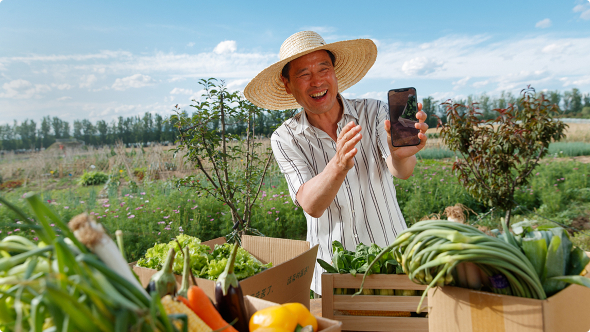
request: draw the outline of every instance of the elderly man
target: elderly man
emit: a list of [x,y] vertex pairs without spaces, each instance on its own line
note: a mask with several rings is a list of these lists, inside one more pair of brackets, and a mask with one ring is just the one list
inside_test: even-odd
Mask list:
[[[287,181],[291,197],[296,205],[302,206],[307,220],[307,240],[313,245],[319,244],[318,257],[330,262],[332,253],[331,243],[337,239],[349,250],[354,250],[357,243],[389,245],[406,225],[397,202],[392,176],[402,179],[410,178],[416,163],[415,154],[425,146],[427,126],[424,122],[426,115],[419,106],[417,129],[421,131],[418,135],[421,141],[418,146],[396,148],[391,145],[389,114],[386,103],[370,99],[345,99],[340,93],[360,80],[375,62],[377,51],[375,44],[367,39],[343,41],[327,44],[316,32],[304,31],[292,35],[281,45],[280,56],[281,60],[264,70],[249,83],[244,92],[245,96],[257,106],[273,110],[303,107],[303,111],[283,123],[272,135],[271,142],[274,155]],[[316,293],[321,294],[321,267],[317,263],[311,287]]]

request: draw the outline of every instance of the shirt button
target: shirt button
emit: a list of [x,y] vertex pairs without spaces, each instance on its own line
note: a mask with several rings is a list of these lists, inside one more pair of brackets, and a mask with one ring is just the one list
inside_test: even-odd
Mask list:
[[350,212],[355,213],[355,211],[353,210]]

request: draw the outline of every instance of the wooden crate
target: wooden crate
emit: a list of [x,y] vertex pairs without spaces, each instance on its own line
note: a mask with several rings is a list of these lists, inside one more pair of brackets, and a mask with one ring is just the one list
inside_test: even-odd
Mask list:
[[[355,331],[397,331],[402,332],[429,331],[428,318],[424,317],[393,317],[371,316],[360,316],[344,315],[341,311],[354,310],[397,311],[416,312],[421,296],[396,296],[374,295],[334,295],[334,288],[360,288],[362,280],[362,274],[355,277],[349,274],[337,274],[323,273],[322,278],[322,316],[331,319],[343,322],[342,330]],[[427,286],[416,284],[410,280],[407,275],[393,275],[377,274],[368,276],[365,281],[364,288],[371,289],[390,289],[425,290]],[[427,297],[422,304],[423,312],[427,311],[428,306]]]

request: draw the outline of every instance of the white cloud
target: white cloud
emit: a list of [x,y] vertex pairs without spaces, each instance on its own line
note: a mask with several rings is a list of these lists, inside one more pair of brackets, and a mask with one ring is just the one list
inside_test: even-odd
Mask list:
[[582,5],[577,5],[573,8],[573,12],[580,12],[580,18],[584,20],[590,20],[590,4],[580,4]]
[[90,75],[84,75],[80,78],[81,82],[79,85],[80,88],[88,88],[92,86],[97,80],[96,76],[92,74]]
[[221,42],[215,47],[213,51],[217,54],[232,53],[236,51],[237,49],[236,42],[232,40],[228,40]]
[[322,26],[306,26],[308,27],[304,27],[300,30],[305,31],[313,31],[321,35],[322,34],[331,33],[336,31],[336,28],[332,27]]
[[189,42],[187,45],[187,47],[192,47],[196,44],[193,42]]
[[358,97],[361,98],[367,98],[380,100],[384,102],[387,102],[387,91],[373,91],[362,94]]
[[228,83],[227,85],[227,89],[231,91],[242,90],[249,83],[251,79],[237,79],[239,80],[234,80]]
[[150,76],[139,74],[134,75],[122,78],[117,78],[113,84],[111,88],[115,90],[123,91],[129,88],[139,88],[152,85],[154,81]]
[[2,85],[4,92],[0,92],[0,98],[25,99],[37,98],[41,98],[41,94],[51,91],[51,87],[47,85],[41,84],[33,84],[26,80],[18,79]]
[[73,88],[74,86],[71,85],[66,83],[62,84],[51,83],[51,87],[56,88],[59,90],[68,90]]
[[187,95],[191,95],[194,93],[192,89],[175,88],[169,93],[173,95],[183,94]]
[[546,18],[536,23],[535,27],[540,28],[546,28],[551,27],[552,23],[552,21],[548,18]]
[[466,85],[468,80],[470,79],[470,77],[466,77],[457,81],[452,82],[452,85],[455,87],[452,89],[457,90],[458,90]]
[[489,84],[491,82],[488,80],[483,80],[485,81],[474,82],[472,86],[476,88],[480,88]]
[[56,100],[60,101],[71,100],[72,98],[73,97],[65,96],[63,97],[61,97]]
[[402,66],[402,70],[406,75],[413,76],[419,76],[431,74],[441,67],[442,67],[442,62],[437,61],[424,57],[417,57],[404,62]]

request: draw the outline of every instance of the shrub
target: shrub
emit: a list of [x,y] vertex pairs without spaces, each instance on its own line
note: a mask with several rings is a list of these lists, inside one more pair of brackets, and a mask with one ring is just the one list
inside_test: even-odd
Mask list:
[[2,183],[0,183],[0,190],[9,189],[13,189],[19,187],[21,187],[24,181],[22,180],[11,180],[13,181],[9,181]]
[[79,184],[82,185],[86,186],[91,185],[97,185],[106,183],[108,179],[108,175],[106,173],[98,171],[92,171],[90,172],[86,172],[80,177]]

